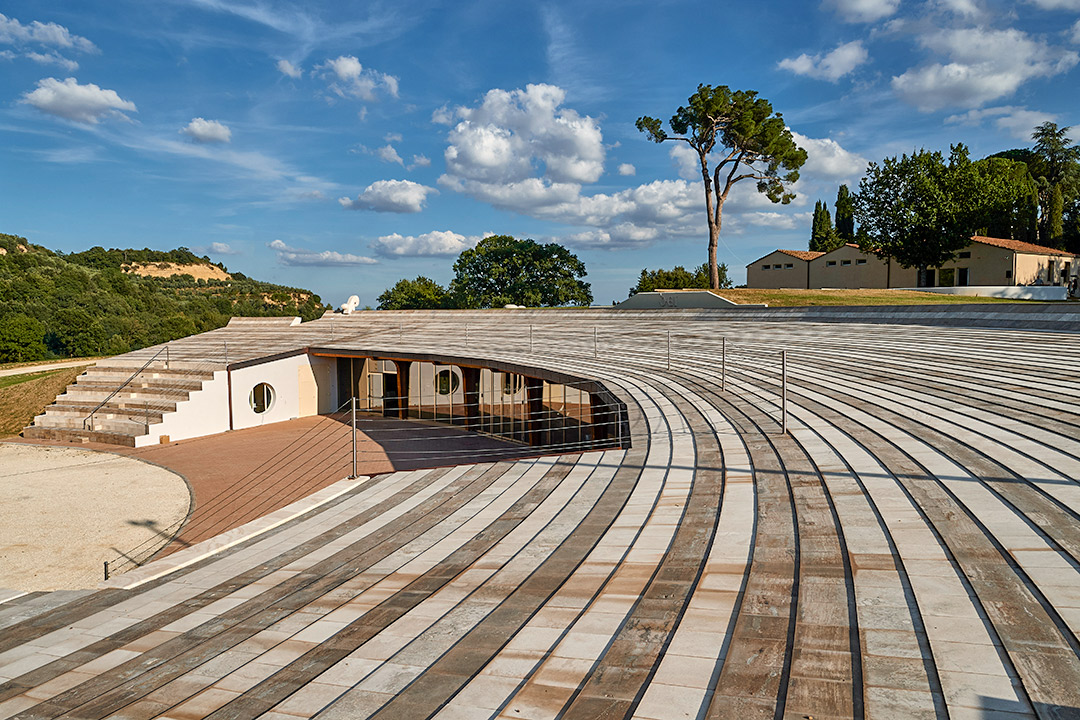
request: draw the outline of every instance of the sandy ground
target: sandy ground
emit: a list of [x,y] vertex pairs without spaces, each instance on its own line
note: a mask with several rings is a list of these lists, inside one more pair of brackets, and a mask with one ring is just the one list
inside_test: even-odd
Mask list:
[[217,267],[204,264],[177,264],[165,262],[157,263],[152,262],[148,263],[132,263],[121,267],[126,272],[143,276],[158,277],[169,277],[176,275],[188,274],[197,279],[230,280],[232,276]]
[[81,449],[0,443],[0,588],[31,591],[96,587],[103,578],[103,561],[115,559],[118,551],[129,550],[156,536],[155,528],[168,528],[187,514],[190,502],[189,488],[179,474],[135,459]]

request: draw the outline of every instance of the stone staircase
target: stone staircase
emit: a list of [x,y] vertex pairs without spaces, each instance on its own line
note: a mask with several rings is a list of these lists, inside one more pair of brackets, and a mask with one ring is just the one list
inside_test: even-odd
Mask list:
[[201,389],[204,382],[213,378],[213,370],[179,363],[154,362],[124,384],[140,368],[127,365],[109,365],[104,361],[81,375],[22,432],[23,437],[74,442],[95,442],[134,447],[138,437],[148,435],[152,426],[161,422],[165,415],[175,411],[178,403],[188,400],[191,393]]

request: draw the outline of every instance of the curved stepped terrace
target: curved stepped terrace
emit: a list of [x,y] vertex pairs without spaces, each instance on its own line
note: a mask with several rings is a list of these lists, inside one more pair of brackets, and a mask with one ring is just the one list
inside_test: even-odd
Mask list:
[[[117,578],[97,592],[24,596],[0,605],[0,717],[535,718],[1080,717],[1080,313],[984,307],[942,310],[894,308],[788,311],[361,313],[285,328],[247,324],[179,341],[173,351],[199,356],[228,343],[231,360],[305,347],[399,351],[517,363],[599,380],[628,405],[632,444],[626,449],[392,473],[339,487],[298,517],[166,575],[155,563]],[[781,434],[778,351],[788,351],[788,434]],[[720,388],[720,338],[726,339],[726,388]]]

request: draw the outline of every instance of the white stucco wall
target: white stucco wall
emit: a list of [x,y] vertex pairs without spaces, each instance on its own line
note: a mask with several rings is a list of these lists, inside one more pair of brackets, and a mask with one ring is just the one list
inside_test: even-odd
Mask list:
[[226,371],[220,370],[214,373],[213,379],[203,382],[202,389],[190,393],[188,400],[177,404],[176,411],[163,415],[162,422],[150,425],[148,435],[136,436],[136,447],[159,444],[163,436],[168,436],[170,441],[181,440],[224,432],[229,429],[228,392],[228,380]]
[[[232,371],[232,386],[231,401],[233,416],[233,429],[241,429],[294,419],[302,416],[302,412],[310,402],[300,403],[300,369],[305,368],[305,374],[312,372],[310,359],[307,355],[301,354]],[[249,403],[250,394],[258,383],[268,383],[273,389],[274,398],[269,408],[264,413],[255,413]]]

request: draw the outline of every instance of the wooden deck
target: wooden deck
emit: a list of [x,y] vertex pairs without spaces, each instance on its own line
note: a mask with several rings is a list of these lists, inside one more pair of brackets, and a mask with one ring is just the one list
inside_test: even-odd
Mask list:
[[[311,346],[439,354],[521,364],[599,380],[628,405],[632,445],[627,449],[387,472],[341,491],[284,523],[163,576],[153,564],[116,578],[99,591],[28,595],[0,605],[0,717],[43,718],[655,718],[1080,718],[1080,315],[995,309],[982,312],[915,311],[883,321],[880,312],[817,319],[757,312],[743,321],[728,313],[360,313],[287,328],[232,328],[181,341],[193,355],[228,338],[231,357]],[[788,435],[780,433],[779,350],[788,351]],[[721,338],[726,338],[726,388],[720,388]]]

